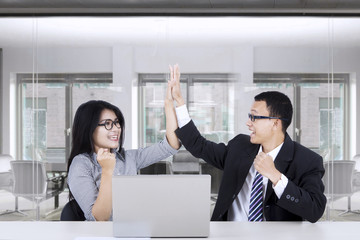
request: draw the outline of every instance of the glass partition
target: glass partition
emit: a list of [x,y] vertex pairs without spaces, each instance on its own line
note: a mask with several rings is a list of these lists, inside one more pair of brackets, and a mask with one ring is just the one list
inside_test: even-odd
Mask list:
[[[293,103],[294,111],[293,120],[287,132],[291,138],[322,156],[326,173],[323,179],[328,203],[322,221],[359,221],[360,215],[353,212],[360,209],[359,170],[353,157],[360,151],[360,133],[357,129],[359,120],[357,98],[360,92],[357,82],[360,46],[360,18],[303,17],[127,17],[6,17],[0,18],[1,83],[1,153],[11,155],[14,160],[38,161],[44,164],[48,177],[65,176],[71,145],[72,122],[77,108],[87,100],[100,99],[110,102],[120,108],[125,118],[125,150],[149,146],[163,139],[165,134],[165,116],[163,108],[168,71],[168,65],[178,63],[182,72],[181,87],[190,115],[202,134],[211,141],[227,143],[239,133],[250,134],[246,122],[255,95],[263,91],[276,90],[287,94]],[[0,161],[0,212],[18,209],[27,214],[11,213],[0,215],[0,220],[29,220],[37,218],[35,196],[29,199],[13,193],[14,176],[11,167],[5,161]],[[58,220],[62,206],[67,202],[68,188],[58,185],[59,194],[41,202],[39,218],[43,220]],[[221,179],[221,173],[208,166],[200,159],[202,173],[210,173],[213,179],[212,196],[214,202]],[[164,166],[151,167],[140,173],[160,173],[171,174],[171,157]],[[350,168],[338,170],[336,166],[349,161]],[[337,191],[334,182],[341,183],[341,189],[349,189],[346,193]]]

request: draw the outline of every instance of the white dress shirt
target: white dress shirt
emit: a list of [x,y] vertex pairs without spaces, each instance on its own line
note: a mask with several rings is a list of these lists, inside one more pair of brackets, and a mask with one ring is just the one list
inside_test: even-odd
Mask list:
[[[236,198],[233,202],[228,212],[228,221],[248,221],[249,206],[250,200],[250,195],[253,181],[255,177],[256,171],[253,164],[252,165],[246,178],[242,188]],[[179,128],[181,128],[191,121],[186,105],[181,106],[176,108],[176,112]],[[284,191],[288,183],[287,177],[282,174],[280,179],[276,185],[276,186],[272,185],[273,188],[278,198],[280,198]],[[283,145],[282,143],[267,154],[271,156],[274,161],[280,150]],[[269,179],[263,176],[264,196],[266,195],[266,187]],[[259,153],[262,152],[262,146],[259,147]]]

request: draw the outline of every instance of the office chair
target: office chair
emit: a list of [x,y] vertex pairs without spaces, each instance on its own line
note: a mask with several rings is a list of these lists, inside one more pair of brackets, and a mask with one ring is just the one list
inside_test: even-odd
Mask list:
[[193,156],[192,155],[191,153],[186,150],[179,150],[178,153],[173,156],[173,159],[170,165],[170,170],[171,174],[201,174],[202,172],[199,159]]
[[[360,190],[360,154],[358,154],[353,157],[353,161],[355,161],[356,162],[354,171],[352,185],[353,183],[353,193],[359,192]],[[348,199],[348,211],[352,213],[355,213],[360,214],[360,211],[358,210],[351,210],[351,196],[349,196]]]
[[[12,156],[5,154],[0,154],[0,190],[2,189],[11,193],[13,192],[13,188],[14,182],[13,175],[11,171],[11,166],[10,162],[13,160]],[[19,197],[15,196],[15,206],[14,210],[6,210],[0,213],[0,215],[2,215],[16,213],[23,215],[27,215],[19,210],[18,207],[18,198]]]
[[78,204],[74,198],[67,203],[65,205],[61,213],[60,220],[61,221],[85,221],[84,213],[83,212]]
[[223,171],[215,167],[201,159],[200,161],[200,165],[202,170],[202,174],[207,174],[211,176],[211,199],[213,202],[214,205],[216,203],[220,185],[223,174]]
[[[343,197],[350,197],[353,193],[353,177],[355,165],[355,161],[345,160],[340,160],[336,161],[329,161],[324,163],[325,173],[323,177],[325,188],[324,194],[328,199],[333,201]],[[351,212],[351,207],[348,200],[348,209],[345,211],[339,214],[340,215]]]
[[166,159],[152,164],[146,167],[139,170],[138,174],[149,175],[169,174],[171,174],[171,162],[168,160]]
[[45,162],[35,161],[16,160],[10,162],[14,178],[14,183],[13,194],[17,197],[22,197],[36,203],[36,220],[40,220],[40,203],[43,201],[53,197],[60,194],[64,190],[65,186],[65,176],[63,175],[58,176],[49,178],[46,173]]
[[353,182],[353,187],[354,192],[360,191],[360,154],[358,154],[353,157],[353,161],[355,161],[356,162],[355,167]]

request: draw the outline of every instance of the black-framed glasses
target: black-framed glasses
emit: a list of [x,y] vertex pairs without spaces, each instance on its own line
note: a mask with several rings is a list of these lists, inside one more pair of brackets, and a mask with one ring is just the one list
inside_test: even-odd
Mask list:
[[114,121],[110,119],[106,119],[104,123],[99,123],[98,126],[104,126],[106,130],[112,130],[112,129],[114,125],[119,129],[121,128],[121,126],[119,120],[117,119]]
[[249,119],[253,122],[255,122],[256,119],[279,119],[284,121],[288,121],[287,119],[283,118],[276,117],[264,116],[257,116],[249,113],[248,115]]

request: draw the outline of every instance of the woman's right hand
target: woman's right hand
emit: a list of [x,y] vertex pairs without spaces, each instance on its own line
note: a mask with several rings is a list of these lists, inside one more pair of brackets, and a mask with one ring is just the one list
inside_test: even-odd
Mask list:
[[115,166],[116,161],[115,154],[111,153],[109,149],[99,148],[97,155],[97,160],[100,165],[102,169],[99,191],[97,198],[92,208],[92,213],[94,217],[97,221],[108,221],[111,215],[112,209],[112,178]]
[[115,167],[116,161],[115,154],[110,152],[109,151],[108,149],[100,148],[97,153],[97,160],[100,165],[102,169],[102,173],[107,173],[113,175],[113,172]]

